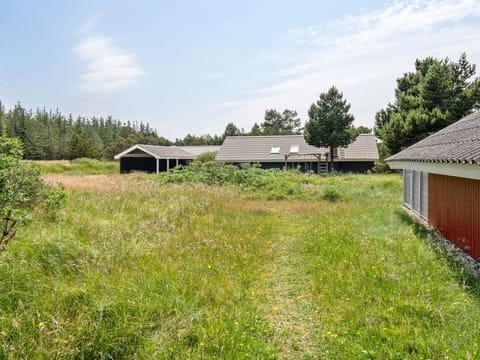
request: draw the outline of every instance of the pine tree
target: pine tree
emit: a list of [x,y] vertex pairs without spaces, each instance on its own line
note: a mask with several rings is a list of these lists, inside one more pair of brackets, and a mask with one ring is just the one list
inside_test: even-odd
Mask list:
[[320,94],[319,99],[311,105],[308,113],[309,117],[305,127],[305,138],[307,143],[319,147],[328,147],[330,156],[330,169],[333,170],[333,161],[334,149],[340,146],[347,146],[354,139],[350,130],[354,117],[349,112],[351,106],[343,97],[343,93],[339,92],[336,87],[333,86],[325,93]]

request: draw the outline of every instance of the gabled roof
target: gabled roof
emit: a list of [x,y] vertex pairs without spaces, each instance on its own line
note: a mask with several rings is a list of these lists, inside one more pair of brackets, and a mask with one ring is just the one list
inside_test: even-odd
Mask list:
[[131,154],[139,153],[137,152],[140,151],[149,155],[155,158],[170,159],[193,159],[196,157],[194,155],[182,149],[177,147],[167,146],[161,146],[140,144],[136,144],[123,152],[113,157],[117,160],[123,157],[127,157]]
[[346,161],[363,160],[367,160],[374,161],[379,159],[379,156],[376,137],[374,135],[366,134],[360,134],[353,142],[346,147],[339,148],[338,153],[339,159],[342,159]]
[[[318,161],[314,154],[321,154],[323,155],[329,151],[326,147],[315,147],[307,144],[304,139],[303,135],[277,135],[275,136],[239,136],[227,137],[217,154],[216,160],[227,162],[273,162],[284,161],[285,155],[289,155],[292,161]],[[370,161],[379,160],[378,152],[374,135],[363,134],[358,136],[353,143],[346,147],[338,149],[338,159],[335,161]],[[298,146],[298,152],[294,151],[296,146]]]
[[480,112],[476,112],[435,133],[400,152],[386,159],[387,162],[403,161],[416,162],[443,163],[470,164],[480,164]]

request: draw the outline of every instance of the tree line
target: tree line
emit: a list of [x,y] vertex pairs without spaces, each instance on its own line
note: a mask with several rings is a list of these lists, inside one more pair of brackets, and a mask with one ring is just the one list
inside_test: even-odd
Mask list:
[[110,159],[116,154],[137,143],[145,143],[157,145],[167,145],[171,143],[166,139],[157,135],[156,131],[142,122],[129,122],[123,123],[110,117],[92,117],[92,118],[65,116],[58,111],[47,111],[43,109],[38,109],[34,112],[30,110],[28,111],[18,103],[14,108],[6,111],[0,102],[0,134],[5,136],[18,138],[23,143],[24,159],[41,160],[72,159],[83,157],[102,159]]
[[[299,134],[303,133],[302,122],[296,111],[287,109],[282,112],[270,108],[265,111],[264,121],[259,124],[255,123],[249,132],[238,128],[232,123],[228,123],[222,135],[187,135],[183,138],[171,141],[157,134],[156,130],[147,123],[139,122],[122,122],[111,117],[94,117],[90,118],[66,116],[59,111],[49,111],[45,109],[27,110],[18,102],[13,109],[6,110],[0,101],[0,135],[17,138],[23,143],[24,158],[34,160],[52,160],[65,159],[69,160],[84,157],[99,159],[109,159],[133,145],[139,143],[155,145],[175,145],[179,146],[196,145],[221,145],[226,136],[259,135],[282,135]],[[369,129],[360,127],[354,131],[372,131]]]
[[[329,147],[346,146],[360,133],[371,133],[372,129],[362,126],[358,127],[352,126],[353,116],[349,113],[350,105],[343,97],[343,93],[333,86],[325,93],[320,94],[319,98],[310,108],[305,126],[295,110],[287,109],[280,111],[273,109],[265,110],[264,121],[255,123],[249,131],[239,128],[233,123],[228,123],[222,135],[188,135],[173,142],[159,135],[147,122],[122,122],[111,117],[94,117],[90,118],[66,116],[57,111],[38,109],[34,112],[23,108],[20,103],[6,112],[0,101],[0,134],[22,140],[25,159],[72,159],[83,157],[110,159],[116,154],[137,143],[157,145],[221,145],[226,136],[240,136],[281,135],[304,134],[307,142],[313,145]],[[374,131],[376,136],[382,140],[380,150],[382,158],[395,153],[403,149],[480,108],[480,79],[476,76],[476,66],[468,61],[463,53],[457,63],[448,59],[425,58],[415,60],[415,72],[409,72],[397,79],[394,101],[376,114]]]

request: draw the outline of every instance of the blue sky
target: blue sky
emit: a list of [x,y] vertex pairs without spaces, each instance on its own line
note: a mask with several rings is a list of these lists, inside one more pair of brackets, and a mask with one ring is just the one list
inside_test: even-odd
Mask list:
[[28,108],[44,107],[59,110],[66,114],[93,116],[111,115],[122,120],[149,122],[161,135],[173,140],[188,134],[221,134],[229,121],[249,131],[254,122],[261,122],[266,108],[293,109],[306,121],[308,106],[332,85],[337,86],[351,104],[356,125],[373,126],[375,113],[393,99],[396,78],[413,69],[414,59],[428,56],[457,58],[465,51],[470,61],[480,66],[480,0],[354,1],[276,1],[264,0],[224,1],[216,0],[194,1],[123,1],[7,0],[2,3],[0,15],[0,100],[9,108],[19,101]]

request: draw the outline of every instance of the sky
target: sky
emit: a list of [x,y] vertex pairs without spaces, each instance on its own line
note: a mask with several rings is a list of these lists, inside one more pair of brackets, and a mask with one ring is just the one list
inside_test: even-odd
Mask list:
[[332,86],[336,86],[351,105],[355,125],[373,127],[375,113],[393,101],[397,78],[414,69],[415,59],[430,56],[457,60],[464,51],[469,61],[480,66],[480,0],[349,1],[313,0],[284,1],[280,0],[205,0],[201,1],[185,0],[81,0],[3,0],[0,13],[0,99],[7,109],[19,102],[28,109],[45,108],[76,116],[111,116],[122,121],[144,121],[157,129],[158,134],[172,140],[191,134],[221,134],[229,122],[248,131],[255,122],[262,122],[265,109],[294,109],[305,122],[309,106]]

